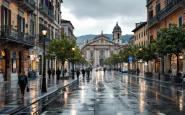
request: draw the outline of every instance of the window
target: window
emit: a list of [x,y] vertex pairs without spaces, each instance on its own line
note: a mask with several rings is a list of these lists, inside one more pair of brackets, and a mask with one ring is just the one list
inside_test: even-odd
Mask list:
[[139,40],[140,38],[140,32],[139,34]]
[[118,41],[119,43],[119,40]]
[[18,24],[18,35],[19,37],[23,37],[25,32],[25,18],[23,18],[19,15],[17,16]]
[[34,29],[35,31],[34,26],[34,22],[35,21],[31,20],[30,25],[30,33],[33,37],[35,34]]
[[91,55],[92,58],[93,56],[93,52],[92,51],[90,55]]
[[150,43],[151,43],[153,39],[153,35],[151,35],[150,38]]
[[120,38],[119,32],[117,35],[117,38]]
[[153,17],[153,9],[151,7],[151,10],[149,12],[149,19],[150,21]]
[[156,15],[158,15],[160,11],[161,7],[160,9],[161,6],[160,5],[160,3],[156,5]]
[[104,55],[104,51],[102,49],[100,52],[101,55]]
[[181,15],[178,19],[178,26],[182,26],[183,24],[183,19]]
[[103,40],[101,40],[101,43],[103,43]]
[[171,28],[171,24],[172,26],[171,22],[169,22],[168,27]]

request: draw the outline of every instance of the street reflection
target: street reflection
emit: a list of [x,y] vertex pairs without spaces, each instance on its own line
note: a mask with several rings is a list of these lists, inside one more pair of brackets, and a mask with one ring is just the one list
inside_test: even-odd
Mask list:
[[184,104],[183,99],[183,93],[179,98],[179,106],[181,112],[183,109]]
[[144,99],[145,101],[146,96],[145,98],[146,95],[145,94],[147,89],[146,85],[146,81],[144,80],[139,80],[139,84],[142,84],[140,85],[139,86],[139,91],[140,89],[139,94],[140,92],[139,97],[139,107],[140,105],[139,109],[140,107],[140,112],[144,112],[145,104]]

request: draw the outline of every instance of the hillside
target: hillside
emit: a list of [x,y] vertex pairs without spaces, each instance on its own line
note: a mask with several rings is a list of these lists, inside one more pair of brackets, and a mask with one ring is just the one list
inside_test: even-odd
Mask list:
[[[99,35],[87,34],[89,35],[85,35],[77,37],[77,41],[78,43],[82,43],[84,40],[84,38],[89,41],[90,40],[91,40],[97,36]],[[126,35],[122,35],[122,43],[125,43],[125,41],[129,41],[129,40],[133,35],[128,34]],[[103,34],[111,39],[109,40],[112,41],[113,37],[113,35],[111,34]]]

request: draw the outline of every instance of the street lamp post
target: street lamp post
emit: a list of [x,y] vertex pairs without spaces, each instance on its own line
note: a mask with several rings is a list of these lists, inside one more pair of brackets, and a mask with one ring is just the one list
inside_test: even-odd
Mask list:
[[45,29],[42,30],[42,35],[44,39],[43,40],[44,44],[43,42],[43,75],[42,86],[42,90],[43,94],[45,92],[47,92],[46,85],[46,65],[45,52],[45,39],[47,34],[47,30]]
[[72,79],[74,79],[74,52],[75,48],[72,48],[73,54],[73,72]]
[[83,58],[82,61],[82,68],[83,68],[84,56],[83,54],[82,57]]

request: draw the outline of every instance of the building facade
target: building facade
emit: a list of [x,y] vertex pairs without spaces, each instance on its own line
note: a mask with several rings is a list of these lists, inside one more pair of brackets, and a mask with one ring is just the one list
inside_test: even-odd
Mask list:
[[63,33],[67,35],[70,40],[76,40],[76,38],[73,33],[74,29],[74,27],[72,23],[71,22],[71,21],[66,20],[62,19],[61,22],[61,33]]
[[[185,9],[184,4],[185,6],[185,1],[183,0],[147,0],[147,6],[146,4],[147,10],[147,20],[148,24],[147,28],[148,32],[148,40],[150,43],[153,39],[157,39],[158,37],[158,31],[161,29],[159,28],[165,27],[170,28],[171,26],[171,24],[177,24],[177,26],[181,26],[184,22],[185,24]],[[177,63],[177,59],[176,57],[172,57],[168,55],[164,57],[164,72],[167,73],[168,73],[169,70],[171,70],[173,75],[175,75],[177,66],[176,61]],[[150,62],[149,66],[151,71],[155,73],[162,72],[162,68],[161,58],[159,57],[155,59],[155,60]],[[180,71],[183,75],[185,71],[185,59],[180,57],[179,56],[179,60],[178,60],[180,64],[179,65]]]
[[[135,29],[131,32],[134,32],[134,39],[130,39],[133,41],[130,41],[135,43],[133,44],[132,42],[133,46],[135,46],[139,47],[146,46],[148,44],[147,31],[147,22],[142,22],[134,24],[136,25]],[[141,60],[138,60],[137,65],[138,63],[138,67],[141,73],[145,72],[147,67],[146,68],[146,63]],[[133,68],[132,64],[131,62],[131,65]]]
[[134,32],[134,37],[135,41],[134,39],[134,45],[137,46],[146,46],[148,44],[147,31],[147,22],[142,22],[134,24],[136,25],[136,26],[134,30],[131,32]]
[[[61,0],[36,0],[36,5],[37,9],[35,9],[34,14],[35,21],[34,22],[35,26],[32,28],[35,28],[36,43],[34,47],[33,48],[29,50],[29,56],[34,58],[30,58],[29,71],[34,70],[37,72],[37,75],[42,75],[43,65],[43,40],[42,31],[45,27],[47,30],[47,34],[46,41],[49,41],[53,39],[54,38],[60,38],[61,34],[61,11],[60,6],[63,1]],[[60,63],[58,62],[56,58],[54,59],[47,59],[46,62],[46,70],[49,68],[57,70],[55,69],[59,67],[60,67]]]
[[106,37],[103,33],[103,30],[101,34],[101,35],[98,36],[91,40],[86,43],[82,49],[82,52],[85,57],[92,65],[93,66],[104,66],[103,64],[103,60],[110,57],[114,54],[120,53],[119,52],[119,47],[123,46],[122,45],[121,43],[122,43],[121,35],[122,33],[121,29],[118,24],[119,23],[117,23],[113,30],[113,41],[110,41],[110,38]]
[[[47,39],[57,38],[60,36],[61,28],[60,21],[61,17],[60,4],[64,1],[60,0],[0,0],[0,16],[1,14],[0,23],[0,81],[16,80],[18,75],[22,70],[27,72],[31,70],[35,70],[38,74],[42,75],[42,66],[43,58],[42,53],[43,55],[42,46],[43,46],[42,42],[43,40],[41,32],[44,27],[47,28]],[[47,67],[56,67],[56,60],[47,60]]]

